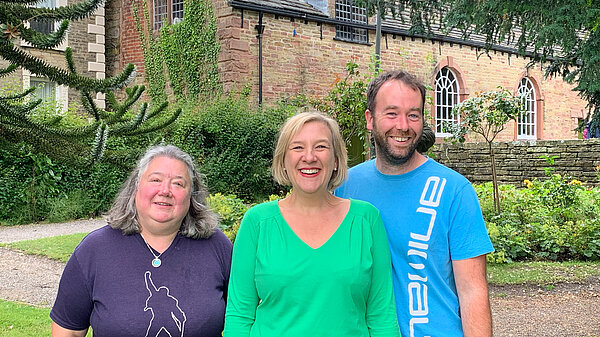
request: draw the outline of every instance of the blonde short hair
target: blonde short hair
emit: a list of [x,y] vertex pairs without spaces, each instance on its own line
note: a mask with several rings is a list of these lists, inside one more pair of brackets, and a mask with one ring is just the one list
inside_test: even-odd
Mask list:
[[330,117],[317,112],[303,112],[289,118],[280,129],[273,157],[271,172],[276,182],[284,186],[291,186],[291,181],[284,167],[284,162],[286,151],[292,139],[304,125],[310,122],[320,122],[326,125],[330,131],[332,136],[332,143],[337,170],[334,170],[329,182],[328,183],[328,190],[332,191],[339,186],[346,180],[348,175],[347,156],[346,146],[342,137],[338,123]]

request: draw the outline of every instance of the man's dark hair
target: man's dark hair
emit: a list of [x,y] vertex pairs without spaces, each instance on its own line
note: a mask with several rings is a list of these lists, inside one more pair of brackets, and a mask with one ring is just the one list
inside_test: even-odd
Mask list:
[[[424,109],[426,90],[425,85],[413,75],[407,72],[399,70],[394,70],[383,73],[373,80],[371,82],[367,90],[367,108],[373,116],[375,113],[376,97],[379,90],[383,84],[391,80],[396,80],[400,81],[411,88],[419,91],[421,95],[421,111],[424,116]],[[435,144],[435,134],[423,118],[423,133],[417,144],[417,150],[421,153],[425,153]]]
[[426,88],[425,88],[424,84],[411,74],[407,72],[399,70],[394,70],[383,73],[373,80],[371,82],[367,90],[367,109],[370,110],[371,114],[375,114],[376,96],[379,90],[383,84],[391,80],[396,80],[400,81],[411,88],[419,91],[421,95],[422,106],[421,107],[421,112],[424,113],[424,108]]

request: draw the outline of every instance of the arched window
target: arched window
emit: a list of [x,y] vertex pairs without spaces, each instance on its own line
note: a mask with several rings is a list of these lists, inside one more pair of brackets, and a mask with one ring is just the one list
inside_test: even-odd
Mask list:
[[435,112],[435,132],[437,137],[446,137],[451,134],[446,129],[447,124],[457,124],[460,120],[460,116],[455,116],[451,113],[453,108],[459,101],[459,86],[456,75],[447,67],[444,67],[437,73],[435,81],[435,96],[434,100]]
[[518,94],[521,98],[524,111],[517,117],[517,139],[537,139],[537,116],[536,95],[533,84],[526,76],[521,81],[518,88]]

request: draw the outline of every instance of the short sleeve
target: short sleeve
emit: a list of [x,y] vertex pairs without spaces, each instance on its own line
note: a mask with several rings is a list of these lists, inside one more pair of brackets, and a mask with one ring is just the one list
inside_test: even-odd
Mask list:
[[471,258],[492,252],[494,249],[488,234],[475,190],[470,184],[465,184],[458,194],[451,211],[451,218],[449,238],[451,260],[459,260]]
[[93,307],[91,296],[87,282],[84,277],[78,261],[76,255],[72,255],[67,264],[60,279],[59,287],[56,300],[50,313],[51,319],[60,326],[66,329],[73,330],[83,330],[88,328],[90,324],[90,318]]

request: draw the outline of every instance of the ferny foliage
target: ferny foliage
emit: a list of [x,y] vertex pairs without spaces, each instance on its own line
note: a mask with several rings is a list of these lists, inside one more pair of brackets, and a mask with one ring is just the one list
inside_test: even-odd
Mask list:
[[[68,47],[64,50],[65,68],[50,65],[46,60],[32,54],[20,44],[25,42],[34,48],[42,50],[56,49],[66,38],[70,20],[80,20],[91,16],[97,8],[103,5],[103,0],[88,0],[71,5],[54,8],[39,8],[34,6],[40,1],[0,0],[0,56],[8,66],[0,70],[0,77],[6,77],[21,67],[33,75],[44,77],[60,85],[64,85],[80,91],[82,103],[90,122],[82,126],[71,126],[61,123],[61,116],[47,120],[36,119],[31,113],[41,104],[41,99],[31,99],[35,87],[16,94],[0,94],[0,140],[15,144],[24,142],[32,146],[35,151],[42,152],[57,158],[69,158],[90,163],[110,154],[105,152],[108,138],[116,136],[128,136],[152,132],[173,122],[179,115],[179,110],[164,118],[167,104],[157,104],[152,107],[145,103],[140,105],[135,113],[129,112],[145,90],[144,86],[135,86],[126,90],[126,96],[123,102],[116,101],[114,90],[124,88],[135,74],[135,68],[131,63],[118,75],[104,79],[89,78],[77,72],[72,49]],[[38,32],[27,25],[31,20],[61,23],[54,32],[47,34]],[[106,94],[107,109],[99,108],[93,98],[98,92]],[[118,156],[114,154],[113,159],[118,160]]]

